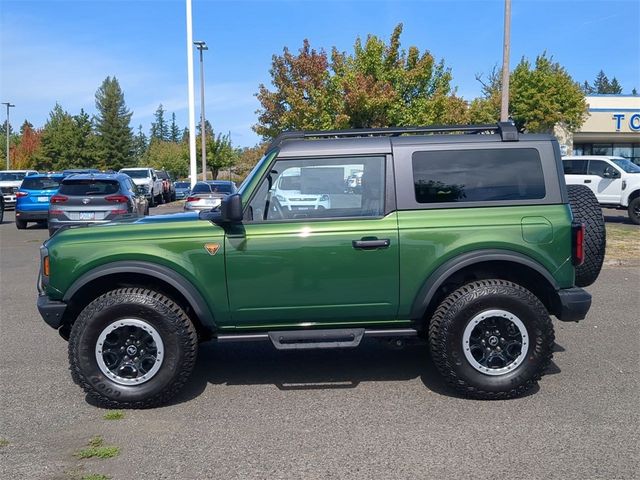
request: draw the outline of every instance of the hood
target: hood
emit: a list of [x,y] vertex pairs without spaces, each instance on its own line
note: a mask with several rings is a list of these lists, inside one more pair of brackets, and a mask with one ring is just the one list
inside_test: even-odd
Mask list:
[[145,185],[151,182],[153,180],[149,177],[144,177],[146,178],[132,178],[133,181],[135,185],[139,186],[140,185]]

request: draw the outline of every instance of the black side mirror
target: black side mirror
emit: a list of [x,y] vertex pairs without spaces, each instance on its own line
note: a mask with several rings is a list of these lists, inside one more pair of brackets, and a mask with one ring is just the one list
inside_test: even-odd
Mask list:
[[243,217],[242,199],[241,195],[236,193],[226,196],[222,201],[220,208],[222,219],[227,222],[232,223],[236,223],[242,221]]

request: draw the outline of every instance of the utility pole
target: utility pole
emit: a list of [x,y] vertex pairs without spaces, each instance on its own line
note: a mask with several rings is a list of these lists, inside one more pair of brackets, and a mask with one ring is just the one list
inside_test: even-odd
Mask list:
[[191,0],[186,0],[186,19],[187,41],[188,85],[189,130],[189,146],[190,168],[190,179],[191,187],[194,187],[197,181],[196,150],[195,127],[195,99],[194,86],[193,63],[193,46],[192,23],[192,4]]
[[509,67],[510,45],[510,34],[511,12],[511,0],[505,0],[504,25],[503,65],[502,68],[502,81],[501,104],[501,110],[500,121],[504,122],[508,121],[509,115],[509,86],[510,76]]
[[207,180],[206,159],[206,142],[205,119],[205,111],[204,88],[204,79],[203,56],[203,50],[208,50],[208,47],[204,41],[194,41],[193,43],[199,51],[200,67],[201,95],[201,140],[202,162],[203,181]]
[[9,170],[10,168],[10,161],[9,157],[10,151],[10,131],[9,110],[11,107],[15,107],[15,105],[8,102],[2,102],[3,105],[6,105],[6,169]]

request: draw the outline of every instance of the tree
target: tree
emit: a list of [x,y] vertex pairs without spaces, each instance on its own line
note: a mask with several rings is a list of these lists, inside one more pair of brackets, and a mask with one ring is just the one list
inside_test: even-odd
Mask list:
[[78,142],[77,136],[79,131],[76,127],[75,119],[68,112],[64,110],[60,104],[56,103],[49,115],[49,117],[42,130],[41,141],[41,149],[35,159],[35,167],[40,170],[61,170],[76,167],[76,151],[74,147]]
[[635,87],[632,90],[632,95],[637,96],[638,94],[638,93]]
[[165,111],[162,104],[160,104],[154,114],[155,122],[152,122],[151,127],[150,138],[151,140],[156,139],[165,141],[169,139],[169,128],[165,119],[164,116]]
[[589,86],[588,90],[583,88],[586,94],[622,94],[622,88],[618,81],[614,76],[610,82],[604,71],[600,70],[596,77],[594,81],[593,86],[590,86],[588,82],[584,82],[584,86]]
[[[7,124],[6,120],[0,123],[0,169],[4,169],[6,165],[6,136]],[[20,136],[16,133],[14,128],[9,123],[9,128],[10,136],[9,140],[10,144],[10,159],[11,157],[11,152],[19,142]]]
[[11,167],[15,169],[30,169],[35,167],[36,159],[41,147],[41,132],[33,129],[33,126],[25,120],[20,130],[21,133],[19,142],[11,153]]
[[187,176],[189,168],[188,155],[188,146],[183,143],[178,143],[153,139],[150,143],[147,151],[144,157],[145,166],[150,166],[160,170],[165,170],[171,174],[173,178],[182,178]]
[[141,165],[144,157],[147,151],[148,143],[146,135],[144,134],[142,125],[139,125],[137,134],[134,136],[133,141],[134,158],[137,165]]
[[181,141],[181,131],[176,122],[176,118],[175,113],[172,113],[172,117],[171,122],[169,133],[169,140],[175,143],[177,143]]
[[216,135],[206,136],[207,166],[212,173],[212,178],[216,180],[220,170],[232,167],[237,160],[238,153],[233,147],[230,138],[230,134],[225,135],[221,134]]
[[96,108],[98,113],[95,118],[95,126],[101,157],[103,165],[114,170],[118,170],[126,166],[134,165],[133,152],[133,136],[130,126],[131,113],[126,106],[123,92],[116,78],[107,77],[96,93]]
[[451,73],[442,60],[437,62],[429,51],[421,52],[413,45],[407,51],[400,49],[401,24],[395,27],[388,44],[374,35],[369,35],[366,40],[356,39],[353,53],[339,52],[334,46],[330,59],[324,50],[314,50],[306,39],[296,56],[285,47],[282,56],[273,55],[271,72],[273,91],[261,83],[257,96],[262,108],[258,110],[259,118],[254,130],[266,139],[272,138],[282,131],[292,129],[316,129],[381,127],[393,125],[415,125],[437,123],[458,123],[466,121],[467,115],[466,103],[456,95],[451,85]]
[[236,154],[237,160],[233,168],[234,173],[241,179],[244,179],[257,163],[265,154],[268,143],[263,143],[252,147],[248,147],[237,149]]
[[[587,109],[582,86],[573,80],[564,68],[544,53],[537,57],[534,66],[524,57],[512,72],[510,82],[509,114],[521,131],[538,132],[551,132],[556,124],[561,124],[570,131],[574,131],[581,126],[584,121]],[[482,84],[483,96],[472,102],[469,111],[470,120],[474,123],[492,123],[498,121],[500,117],[501,78],[495,66],[485,83],[480,76],[476,76]]]
[[609,93],[612,94],[621,94],[622,92],[622,88],[621,86],[615,77],[614,77],[610,83]]

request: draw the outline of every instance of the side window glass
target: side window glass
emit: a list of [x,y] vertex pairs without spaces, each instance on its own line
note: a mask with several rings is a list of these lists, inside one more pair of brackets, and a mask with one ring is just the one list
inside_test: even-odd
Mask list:
[[250,204],[250,217],[254,222],[269,221],[364,217],[378,217],[384,215],[384,157],[342,157],[281,160],[276,161],[270,173],[263,181]]
[[564,172],[565,174],[584,175],[587,173],[587,160],[563,160]]
[[602,161],[596,160],[589,161],[588,174],[591,175],[596,175],[601,177],[605,177],[604,173],[607,167],[607,163]]

